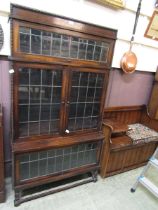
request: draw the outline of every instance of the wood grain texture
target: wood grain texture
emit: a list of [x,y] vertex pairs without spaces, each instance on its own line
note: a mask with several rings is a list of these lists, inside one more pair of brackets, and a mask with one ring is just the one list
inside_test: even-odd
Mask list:
[[[146,106],[133,106],[128,107],[114,107],[105,109],[104,116],[103,131],[105,136],[104,149],[102,153],[101,164],[101,169],[100,173],[103,178],[109,176],[123,172],[143,165],[147,162],[149,158],[154,152],[157,146],[157,142],[142,143],[133,145],[131,140],[126,134],[125,132],[122,132],[122,122],[125,125],[136,123],[141,123],[145,125],[154,130],[158,131],[158,121],[153,119],[149,116],[148,111]],[[115,133],[115,127],[118,132],[120,130],[120,135],[116,136]],[[110,120],[112,120],[114,124],[109,124]],[[117,121],[117,127],[114,125]],[[119,128],[119,120],[120,122],[120,128]]]
[[153,84],[153,86],[150,99],[149,102],[149,113],[151,117],[158,120],[158,67],[155,75],[155,78]]
[[[22,190],[50,182],[53,182],[88,172],[92,172],[92,177],[96,182],[96,176],[97,172],[100,167],[100,160],[102,143],[104,139],[104,136],[101,130],[102,128],[102,121],[104,110],[104,105],[108,80],[109,71],[111,66],[115,41],[116,39],[117,31],[115,30],[97,26],[68,18],[61,17],[47,13],[16,5],[11,5],[11,23],[12,51],[11,56],[9,59],[13,61],[15,71],[13,88],[14,90],[13,98],[14,102],[14,128],[15,132],[14,141],[12,144],[12,148],[14,160],[13,166],[15,197],[15,202],[18,203],[22,202]],[[47,69],[48,71],[56,68],[62,71],[62,82],[61,99],[60,114],[59,131],[57,134],[37,135],[19,138],[19,106],[18,108],[19,100],[19,77],[18,73],[19,69],[25,67],[33,69]],[[108,45],[108,52],[103,61],[90,60],[86,57],[87,60],[74,58],[53,56],[38,54],[28,53],[20,52],[20,34],[19,36],[20,27],[36,29],[42,31],[47,31],[51,33],[55,33],[72,37],[95,41],[104,42]],[[41,176],[23,181],[20,180],[20,164],[18,158],[20,154],[33,152],[34,151],[43,151],[49,149],[68,147],[83,143],[91,143],[93,142],[97,142],[96,164],[88,164],[81,167],[77,167],[72,170],[63,172],[61,171],[57,174],[45,176]],[[79,131],[73,131],[68,134],[64,131],[68,128],[68,120],[72,87],[71,83],[73,71],[92,73],[102,74],[104,80],[101,94],[100,95],[98,110],[98,122],[94,128],[82,129]],[[69,23],[73,21],[73,25]]]

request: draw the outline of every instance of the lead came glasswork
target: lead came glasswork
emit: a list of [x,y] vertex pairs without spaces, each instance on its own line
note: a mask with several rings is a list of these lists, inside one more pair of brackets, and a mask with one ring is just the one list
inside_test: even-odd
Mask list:
[[20,51],[25,53],[43,55],[65,58],[77,59],[91,61],[102,62],[106,63],[109,51],[109,45],[110,44],[105,41],[101,41],[84,39],[79,37],[70,36],[57,33],[33,29],[32,28],[20,27],[20,33],[19,37],[20,45]]
[[97,162],[97,154],[99,150],[99,143],[98,143],[92,142],[94,143],[89,143],[71,146],[64,148],[54,149],[43,151],[24,154],[19,156],[20,168],[20,181],[23,181],[31,179],[56,173],[60,173],[61,174],[68,170],[87,165],[92,164],[96,164]]
[[[61,98],[62,72],[59,70],[39,69],[23,68],[19,68],[19,137],[46,134],[59,133],[59,124],[60,104]],[[25,76],[28,80],[26,83]]]
[[102,93],[104,77],[104,74],[100,73],[99,74],[95,73],[79,72],[73,72],[72,80],[72,84],[70,94],[70,104],[68,122],[68,129],[71,131],[88,129],[89,128],[97,128],[99,116],[100,106],[101,97]]

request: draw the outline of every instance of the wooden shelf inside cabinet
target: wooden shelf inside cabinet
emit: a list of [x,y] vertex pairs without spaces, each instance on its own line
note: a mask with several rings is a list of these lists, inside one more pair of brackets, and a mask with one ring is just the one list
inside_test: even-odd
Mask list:
[[3,139],[3,122],[2,117],[3,119],[2,111],[2,107],[0,103],[0,202],[4,202],[5,200],[5,187],[4,172],[4,154]]

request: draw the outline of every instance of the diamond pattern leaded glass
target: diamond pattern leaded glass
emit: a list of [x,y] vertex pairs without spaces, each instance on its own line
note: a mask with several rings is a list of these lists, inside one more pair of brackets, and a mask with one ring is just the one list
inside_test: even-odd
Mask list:
[[104,76],[105,75],[101,73],[79,72],[75,72],[74,70],[72,77],[72,83],[70,97],[70,104],[68,122],[68,129],[71,131],[88,129],[89,128],[96,128],[98,124],[98,121],[100,109],[100,104],[103,86]]
[[58,173],[63,173],[71,169],[73,169],[91,164],[96,164],[97,162],[97,154],[99,150],[99,143],[85,143],[87,144],[82,144],[66,147],[64,148],[52,149],[44,151],[29,153],[20,155],[19,157],[20,169],[20,179],[21,181],[28,180],[34,178],[48,175]]
[[106,63],[109,51],[109,43],[102,41],[93,40],[85,39],[78,37],[70,36],[52,32],[48,32],[40,30],[24,27],[20,27],[19,42],[20,40],[20,51],[25,53],[43,55],[51,56],[56,57],[69,58],[73,59],[86,60],[91,61],[102,62]]
[[60,111],[61,91],[62,72],[60,70],[40,69],[23,68],[19,68],[19,99],[18,103],[19,109],[19,137],[46,134],[59,133],[59,115]]

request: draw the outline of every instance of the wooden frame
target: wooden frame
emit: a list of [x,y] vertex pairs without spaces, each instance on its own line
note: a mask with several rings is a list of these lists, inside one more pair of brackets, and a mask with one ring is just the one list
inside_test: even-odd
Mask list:
[[158,40],[158,26],[157,28],[158,24],[158,11],[155,10],[153,13],[148,25],[144,35],[146,37],[154,40]]
[[[10,58],[13,62],[13,66],[15,70],[13,89],[14,89],[14,114],[15,136],[12,145],[13,156],[15,160],[13,162],[14,168],[13,175],[14,173],[15,205],[18,205],[23,202],[45,195],[45,193],[27,198],[23,198],[22,195],[23,190],[46,183],[52,182],[85,173],[91,172],[92,176],[90,181],[96,181],[97,172],[100,167],[100,156],[102,143],[104,136],[101,130],[101,122],[103,117],[104,105],[105,99],[110,67],[112,60],[113,51],[117,32],[114,30],[96,26],[92,24],[84,23],[73,19],[65,18],[35,10],[34,10],[16,5],[12,5],[10,18],[12,18],[11,22],[12,44],[12,55]],[[18,77],[17,71],[19,67],[40,68],[52,69],[58,67],[63,71],[60,119],[60,132],[56,135],[36,135],[29,137],[19,138],[18,133]],[[81,60],[49,56],[20,52],[19,43],[19,26],[31,27],[36,29],[65,34],[83,38],[104,41],[109,44],[109,52],[106,63],[87,60]],[[84,143],[92,143],[94,142],[98,142],[97,163],[75,168],[74,170],[67,171],[62,174],[58,173],[53,175],[40,177],[36,179],[31,179],[25,182],[20,180],[20,172],[18,156],[24,153],[28,153],[42,151],[50,149],[68,147],[72,145],[78,145]],[[98,125],[94,128],[90,128],[72,132],[66,135],[65,130],[67,127],[71,87],[72,73],[77,71],[82,72],[102,74],[105,76],[102,85],[102,93],[99,99],[100,105],[98,116]],[[54,190],[50,191],[54,193]],[[93,100],[94,102],[95,94]]]
[[[15,59],[19,60],[23,60],[27,61],[28,60],[34,62],[43,63],[47,62],[50,63],[54,62],[53,63],[65,65],[71,65],[87,67],[98,67],[102,68],[109,67],[111,64],[111,55],[113,54],[114,42],[116,42],[112,39],[109,39],[105,37],[98,37],[91,34],[86,34],[76,31],[69,31],[65,29],[58,28],[47,26],[39,25],[36,23],[28,23],[16,20],[12,20],[12,27],[14,28],[12,36],[14,41],[12,43],[12,54],[13,56],[9,59],[15,60]],[[55,57],[45,55],[29,54],[21,52],[19,48],[19,30],[20,26],[24,27],[28,27],[45,31],[59,33],[67,35],[72,35],[78,37],[80,37],[86,39],[91,39],[103,41],[109,44],[109,50],[107,60],[107,62],[105,63],[93,61],[83,60],[77,60],[69,58],[65,58]]]

